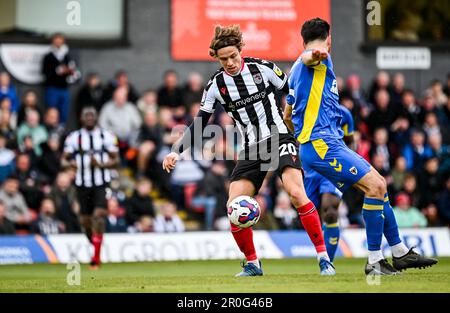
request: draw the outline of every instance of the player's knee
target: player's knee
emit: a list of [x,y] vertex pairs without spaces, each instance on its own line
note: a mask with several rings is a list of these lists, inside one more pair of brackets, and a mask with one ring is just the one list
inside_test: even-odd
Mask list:
[[307,197],[305,193],[299,188],[294,188],[292,189],[287,191],[292,203],[297,207],[305,203],[307,199]]
[[326,224],[332,224],[337,223],[338,219],[338,212],[337,208],[331,207],[330,207],[326,209],[323,215],[323,219]]
[[385,179],[382,177],[377,177],[377,179],[375,179],[370,187],[369,191],[367,195],[370,197],[379,199],[384,198],[387,188],[387,185]]

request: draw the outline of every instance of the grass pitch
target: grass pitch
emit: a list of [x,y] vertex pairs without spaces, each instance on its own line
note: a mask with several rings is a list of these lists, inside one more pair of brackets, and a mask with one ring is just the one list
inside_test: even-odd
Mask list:
[[333,277],[320,277],[316,259],[299,259],[263,260],[264,276],[234,278],[234,274],[240,271],[238,260],[205,261],[156,262],[138,263],[105,264],[98,271],[90,271],[86,265],[81,265],[81,284],[77,286],[68,286],[66,278],[69,272],[63,264],[4,265],[0,266],[0,293],[9,292],[120,292],[156,292],[160,293],[209,292],[231,293],[250,292],[290,292],[368,292],[372,293],[389,292],[446,292],[450,292],[450,258],[442,258],[434,267],[421,270],[406,270],[401,276],[389,277],[380,277],[379,284],[368,285],[363,270],[366,259],[350,259],[340,258],[335,261],[337,275]]

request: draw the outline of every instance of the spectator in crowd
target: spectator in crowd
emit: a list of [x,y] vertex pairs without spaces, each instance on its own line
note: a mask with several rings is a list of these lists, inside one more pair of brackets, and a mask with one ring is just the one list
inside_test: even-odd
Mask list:
[[202,77],[199,73],[193,72],[189,74],[189,76],[188,81],[186,85],[183,90],[183,103],[188,111],[193,103],[196,103],[201,102],[203,93],[204,86],[203,85],[203,79]]
[[44,118],[44,126],[46,129],[49,137],[50,136],[55,135],[61,138],[64,134],[65,133],[65,129],[60,123],[59,115],[59,111],[55,108],[48,108],[45,113]]
[[49,184],[53,184],[56,177],[61,168],[60,161],[61,156],[60,143],[60,137],[56,134],[52,134],[47,141],[41,144],[42,156],[38,159],[38,163],[37,165],[40,175],[42,175],[41,180]]
[[127,91],[124,86],[119,88],[115,89],[113,99],[105,104],[99,116],[99,125],[103,128],[111,131],[119,138],[119,147],[123,144],[128,145],[131,135],[138,130],[142,122],[139,112],[135,105],[127,101]]
[[399,116],[390,126],[391,140],[398,147],[402,147],[409,141],[410,137],[410,124],[409,119],[403,116]]
[[11,82],[10,75],[6,72],[0,72],[0,101],[1,101],[5,98],[9,99],[11,104],[10,107],[10,111],[15,114],[18,112],[19,106],[19,102],[16,89],[14,85]]
[[396,118],[395,113],[390,102],[390,97],[388,91],[384,89],[381,89],[376,92],[375,96],[374,109],[370,114],[367,121],[369,128],[372,133],[378,127],[389,128],[392,123]]
[[81,227],[79,217],[80,207],[76,195],[76,190],[72,183],[69,173],[67,171],[63,171],[58,173],[57,177],[53,186],[49,194],[49,198],[50,198],[54,201],[56,208],[55,214],[56,218],[64,223],[66,232],[69,233],[81,233]]
[[440,194],[438,201],[438,210],[439,216],[443,224],[449,227],[450,227],[450,177],[448,177],[445,183],[445,188]]
[[32,217],[27,205],[23,196],[19,190],[19,180],[16,174],[12,174],[8,176],[0,190],[0,201],[2,201],[5,207],[6,211],[6,216],[9,220],[15,224],[16,229],[28,229],[31,222]]
[[444,91],[443,88],[441,81],[437,79],[436,79],[431,82],[431,86],[427,89],[425,93],[426,95],[431,97],[434,104],[438,108],[443,106],[446,105],[447,101],[447,96]]
[[392,103],[397,111],[400,110],[402,102],[402,96],[405,90],[405,77],[403,73],[399,72],[397,72],[393,77],[392,83],[391,94]]
[[376,94],[377,94],[379,90],[384,90],[388,92],[389,94],[389,88],[390,78],[389,74],[385,71],[380,71],[377,75],[370,88],[369,95],[369,102],[373,104],[376,102]]
[[153,232],[154,230],[154,223],[153,219],[149,216],[143,215],[137,222],[134,226],[132,226],[128,227],[128,232],[133,233],[144,233]]
[[155,112],[157,111],[158,107],[157,97],[157,93],[154,89],[149,89],[145,91],[144,92],[142,96],[137,102],[137,106],[140,112],[143,119],[147,111],[151,110]]
[[17,125],[21,125],[26,119],[26,115],[29,110],[34,110],[38,112],[39,116],[43,116],[43,111],[41,107],[39,106],[38,102],[38,98],[36,92],[32,90],[26,90],[22,97],[22,102],[19,109],[18,114],[17,121]]
[[180,217],[178,216],[176,207],[173,203],[169,202],[161,206],[161,213],[157,215],[154,221],[154,231],[160,233],[184,232],[185,228],[184,224]]
[[139,96],[136,90],[133,86],[129,81],[128,73],[124,70],[120,70],[115,73],[115,78],[109,82],[104,91],[103,98],[103,103],[108,102],[114,97],[114,94],[117,89],[121,88],[127,91],[126,98],[127,102],[131,103],[135,105],[139,98]]
[[40,117],[38,112],[34,110],[28,110],[26,117],[26,122],[22,123],[19,127],[17,133],[17,138],[19,147],[24,145],[24,137],[31,137],[35,154],[39,157],[42,155],[42,150],[40,145],[47,140],[48,136],[47,130],[44,126],[40,125]]
[[24,197],[28,207],[37,210],[39,207],[41,202],[44,195],[40,188],[42,181],[36,168],[32,167],[31,161],[29,155],[25,153],[20,153],[16,158],[16,169],[15,173],[19,180],[19,189]]
[[137,147],[138,151],[137,162],[137,166],[138,174],[149,174],[148,167],[155,173],[157,173],[159,169],[154,168],[158,165],[155,159],[157,153],[162,146],[163,131],[158,123],[158,112],[154,109],[149,109],[145,112],[144,121],[138,132],[136,142],[132,144]]
[[392,150],[388,145],[389,138],[387,129],[380,127],[375,130],[373,138],[374,143],[371,148],[370,153],[371,159],[376,154],[381,156],[383,159],[382,169],[386,172],[390,171],[395,155]]
[[4,203],[0,199],[0,236],[3,235],[14,235],[15,233],[15,229],[14,225],[6,216],[6,209]]
[[406,159],[401,156],[396,159],[394,169],[393,167],[392,173],[393,183],[393,187],[395,191],[396,192],[400,191],[403,187],[407,172],[406,169]]
[[420,190],[418,190],[417,185],[417,180],[415,175],[411,173],[407,173],[405,177],[404,183],[403,187],[401,191],[402,191],[408,195],[412,205],[418,208],[421,202],[421,197]]
[[6,147],[6,140],[5,136],[1,133],[0,134],[0,184],[2,184],[6,178],[7,177],[12,173],[14,172],[15,168],[15,153],[11,150],[7,148]]
[[435,113],[430,112],[425,115],[425,120],[423,126],[423,128],[427,136],[428,137],[429,137],[436,133],[440,135],[441,133],[441,131],[440,126],[439,126],[437,117]]
[[427,220],[423,214],[415,207],[411,206],[411,202],[409,196],[405,193],[399,193],[395,198],[395,206],[393,209],[396,220],[399,228],[423,227],[427,227]]
[[75,110],[77,125],[79,128],[81,125],[80,120],[82,108],[89,106],[93,106],[99,113],[104,103],[103,88],[100,77],[97,73],[92,72],[88,74],[85,82],[79,90],[76,97],[75,106]]
[[127,231],[127,224],[125,219],[123,215],[123,210],[120,206],[118,201],[116,197],[112,197],[107,200],[107,208],[108,214],[106,220],[106,233],[121,233]]
[[286,192],[282,191],[278,195],[276,199],[274,210],[274,216],[277,221],[279,225],[280,229],[297,229],[299,224],[298,219],[298,215],[296,211],[292,207],[291,202],[289,196]]
[[10,99],[8,98],[2,98],[4,99],[0,100],[0,112],[5,112],[9,113],[9,123],[12,129],[15,129],[17,126],[17,114],[12,112],[11,111],[11,106],[12,104]]
[[359,76],[355,74],[351,74],[347,79],[347,83],[346,88],[343,92],[342,97],[347,97],[352,100],[353,104],[353,108],[349,109],[352,113],[353,116],[359,117],[359,113],[363,114],[363,118],[365,118],[367,113],[368,115],[371,108],[367,101],[367,96],[365,92],[361,86],[361,81]]
[[425,136],[423,132],[419,129],[414,129],[411,134],[411,138],[409,143],[407,143],[402,152],[402,154],[405,158],[407,163],[407,171],[413,171],[420,172],[423,168],[426,159],[432,157],[432,151],[430,147],[426,144],[425,140]]
[[420,127],[421,122],[422,118],[421,119],[422,113],[422,109],[418,104],[416,100],[416,98],[412,90],[408,89],[407,89],[403,92],[402,97],[402,106],[401,110],[400,115],[407,118],[408,119],[411,126],[416,127]]
[[46,236],[47,235],[51,235],[63,233],[65,232],[65,225],[60,221],[56,219],[55,214],[55,205],[52,199],[48,198],[44,198],[40,206],[39,215],[36,221],[33,222],[32,227],[32,232],[35,233]]
[[447,76],[446,84],[444,88],[443,89],[444,92],[448,99],[450,96],[450,73],[448,73]]
[[74,61],[69,54],[69,49],[65,42],[64,34],[57,33],[52,36],[50,52],[44,56],[42,67],[42,72],[45,77],[45,101],[48,107],[54,107],[58,109],[60,113],[62,123],[65,124],[69,113],[70,97],[68,86],[69,81],[76,79],[80,72],[77,72],[76,65]]
[[6,142],[6,147],[10,149],[15,150],[17,149],[17,144],[16,133],[12,127],[10,122],[11,114],[9,111],[0,111],[0,134],[5,138]]
[[136,182],[136,186],[131,197],[128,198],[125,205],[126,209],[126,218],[129,225],[134,225],[143,216],[155,217],[155,213],[153,205],[153,201],[150,195],[152,189],[152,185],[151,181],[145,178],[141,178]]
[[226,211],[226,204],[227,200],[226,191],[226,176],[227,170],[223,161],[215,161],[209,170],[207,170],[203,179],[198,185],[192,204],[195,207],[204,207],[204,226],[206,230],[213,230],[215,218],[219,212],[223,212]]
[[183,99],[183,94],[182,90],[178,87],[178,74],[173,70],[167,70],[164,75],[164,85],[158,89],[158,104],[161,106],[166,106],[173,109],[179,107],[184,106]]
[[443,178],[439,170],[439,161],[437,157],[432,157],[425,162],[424,170],[418,175],[419,189],[427,192],[423,192],[421,199],[420,207],[423,208],[431,204],[437,204],[439,196],[439,194],[443,189]]
[[429,136],[428,141],[429,145],[432,150],[434,155],[439,159],[440,166],[439,171],[443,173],[447,173],[447,176],[450,172],[450,145],[446,144],[442,144],[442,137],[441,135],[436,133]]
[[357,153],[370,163],[370,155],[371,143],[369,140],[368,141],[366,136],[357,131],[355,131],[353,135],[355,148],[355,152]]

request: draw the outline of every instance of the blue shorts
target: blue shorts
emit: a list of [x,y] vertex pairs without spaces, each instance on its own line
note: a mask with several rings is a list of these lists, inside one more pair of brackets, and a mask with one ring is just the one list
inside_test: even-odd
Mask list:
[[304,165],[305,178],[304,176],[304,184],[306,192],[308,197],[314,204],[316,208],[320,208],[321,204],[321,195],[327,193],[332,194],[336,196],[340,199],[342,198],[342,192],[331,183],[330,181],[314,170]]
[[343,192],[359,181],[365,175],[370,171],[371,165],[363,158],[355,152],[346,146],[344,142],[340,139],[327,138],[310,141],[301,145],[301,159],[304,167],[313,169],[330,181],[341,191]]

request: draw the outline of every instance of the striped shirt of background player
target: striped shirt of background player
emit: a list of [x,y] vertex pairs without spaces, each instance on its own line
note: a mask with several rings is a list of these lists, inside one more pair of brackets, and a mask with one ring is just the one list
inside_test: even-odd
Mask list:
[[103,186],[111,181],[111,169],[106,169],[94,168],[91,164],[91,154],[101,163],[105,163],[109,161],[109,153],[118,153],[117,141],[116,137],[110,132],[99,127],[98,127],[90,132],[83,128],[70,133],[65,142],[64,152],[72,154],[74,159],[76,160],[77,168],[76,178],[75,182],[76,186],[83,187]]
[[[206,87],[201,106],[201,110],[206,112],[213,113],[218,102],[221,103],[228,114],[234,119],[237,124],[243,140],[242,144],[244,148],[259,142],[271,136],[271,126],[275,125],[279,133],[289,133],[284,121],[281,109],[277,104],[273,92],[275,88],[282,89],[288,78],[274,63],[259,59],[251,58],[244,58],[243,66],[240,73],[234,76],[230,76],[222,69],[217,72],[211,79]],[[238,104],[240,100],[242,104],[235,110],[229,103]],[[260,95],[263,91],[266,93],[265,97],[261,97],[261,100],[255,99],[255,96]],[[249,101],[244,103],[245,100]]]

